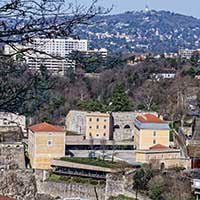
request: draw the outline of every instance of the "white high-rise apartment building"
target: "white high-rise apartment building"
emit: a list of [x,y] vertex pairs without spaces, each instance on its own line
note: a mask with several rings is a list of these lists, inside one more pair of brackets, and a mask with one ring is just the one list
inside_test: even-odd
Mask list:
[[67,39],[53,39],[35,38],[33,44],[32,44],[35,49],[45,52],[52,55],[63,57],[65,58],[70,52],[75,51],[87,51],[88,47],[87,42],[87,40],[81,40],[69,38]]
[[[59,74],[63,75],[69,68],[74,68],[75,66],[75,61],[70,60],[69,55],[72,51],[79,51],[83,52],[87,51],[88,47],[88,45],[87,40],[82,40],[69,38],[65,39],[51,39],[39,38],[35,38],[32,43],[25,45],[17,45],[18,50],[28,48],[29,50],[25,52],[23,57],[25,61],[29,66],[32,69],[36,69],[37,71],[42,64],[46,66],[49,71],[55,74]],[[12,54],[14,51],[10,46],[6,45],[4,50],[6,55],[7,54]],[[38,52],[33,51],[35,50],[38,51]]]

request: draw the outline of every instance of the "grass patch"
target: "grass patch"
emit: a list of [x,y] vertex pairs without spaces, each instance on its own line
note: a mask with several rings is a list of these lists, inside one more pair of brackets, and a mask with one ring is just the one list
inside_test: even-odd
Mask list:
[[113,169],[118,168],[122,168],[129,167],[131,166],[127,163],[123,162],[114,162],[97,159],[84,158],[80,157],[63,157],[59,159],[63,161],[78,163],[81,164],[85,164],[89,165],[102,167],[107,168],[111,168]]
[[79,133],[72,131],[68,131],[67,129],[66,134],[66,136],[77,136],[78,134]]
[[74,182],[84,184],[99,185],[105,185],[105,181],[103,180],[97,180],[92,178],[88,178],[77,176],[68,176],[53,174],[51,174],[48,179],[48,181],[53,181],[58,182],[62,181],[63,182],[73,183]]

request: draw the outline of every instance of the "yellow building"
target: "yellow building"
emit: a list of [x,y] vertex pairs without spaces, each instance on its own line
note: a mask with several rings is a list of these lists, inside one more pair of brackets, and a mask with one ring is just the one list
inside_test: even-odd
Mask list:
[[157,168],[163,169],[166,168],[181,167],[190,168],[190,160],[187,159],[182,156],[181,157],[181,153],[180,149],[175,149],[169,148],[169,128],[168,123],[163,120],[152,114],[145,114],[143,115],[137,116],[135,122],[134,121],[135,128],[134,143],[137,150],[136,151],[136,162],[145,163],[152,165],[152,167]]
[[52,125],[44,122],[44,123],[37,124],[30,127],[29,126],[28,145],[28,149],[30,161],[33,169],[50,169],[51,167],[51,160],[54,158],[59,158],[64,156],[65,154],[65,131],[63,128]]
[[138,149],[148,149],[152,146],[157,144],[161,144],[165,146],[169,147],[169,126],[167,122],[163,120],[152,114],[143,114],[145,115],[137,116],[135,121],[134,123],[135,127],[134,136],[134,144],[137,150]]
[[174,149],[158,144],[153,146],[150,149],[146,150],[137,150],[136,153],[136,160],[137,162],[146,163],[150,164],[153,168],[161,169],[168,168],[183,167],[187,169],[188,169],[191,167],[191,163],[190,159],[185,158],[181,156],[181,152],[180,149]]
[[103,138],[108,140],[111,139],[112,134],[111,125],[111,117],[109,113],[91,112],[86,115],[86,139],[90,139],[91,137],[95,139],[99,139]]

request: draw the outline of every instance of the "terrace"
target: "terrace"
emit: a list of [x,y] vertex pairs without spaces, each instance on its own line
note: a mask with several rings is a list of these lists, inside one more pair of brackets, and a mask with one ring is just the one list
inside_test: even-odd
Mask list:
[[53,173],[61,175],[68,175],[85,177],[89,177],[99,179],[105,179],[107,174],[110,173],[114,173],[123,171],[126,168],[130,168],[132,167],[128,164],[124,162],[113,162],[105,160],[93,159],[88,158],[72,157],[62,157],[61,159],[57,160],[53,160],[51,164],[53,168]]

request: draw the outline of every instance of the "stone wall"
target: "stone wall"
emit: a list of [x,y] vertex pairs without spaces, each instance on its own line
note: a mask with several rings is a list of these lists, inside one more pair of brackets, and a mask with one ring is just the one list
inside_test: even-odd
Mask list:
[[3,195],[15,198],[18,200],[55,200],[55,199],[48,195],[44,194],[40,194],[37,192],[37,188],[36,183],[35,176],[32,170],[3,170],[5,171],[0,171],[0,195]]
[[106,200],[113,196],[117,196],[121,194],[124,194],[125,192],[125,177],[123,175],[119,174],[113,175],[114,174],[110,175],[112,174],[108,175],[107,174],[106,187],[106,193],[105,191],[106,195],[105,200]]
[[0,171],[0,194],[7,195],[15,198],[19,200],[33,200],[35,199],[36,191],[35,178],[32,172],[30,171],[20,171],[10,170],[8,171]]
[[98,196],[98,198],[100,200],[105,200],[105,187],[103,186],[97,186],[86,184],[84,184],[72,182],[66,183],[68,182],[62,182],[42,181],[37,181],[37,183],[38,193],[43,194],[48,194],[55,198],[58,197],[64,198],[79,197],[91,200],[96,200],[96,192]]
[[12,169],[16,169],[19,168],[24,169],[25,167],[25,162],[24,149],[24,145],[20,143],[6,144],[0,143],[0,168]]
[[59,198],[57,197],[64,198],[79,197],[91,200],[97,200],[96,195],[97,195],[99,200],[105,200],[105,185],[94,185],[81,183],[71,182],[58,181],[58,182],[48,180],[49,173],[50,172],[41,170],[37,170],[35,171],[35,175],[37,182],[37,190],[39,194],[44,194],[49,195],[55,198]]

